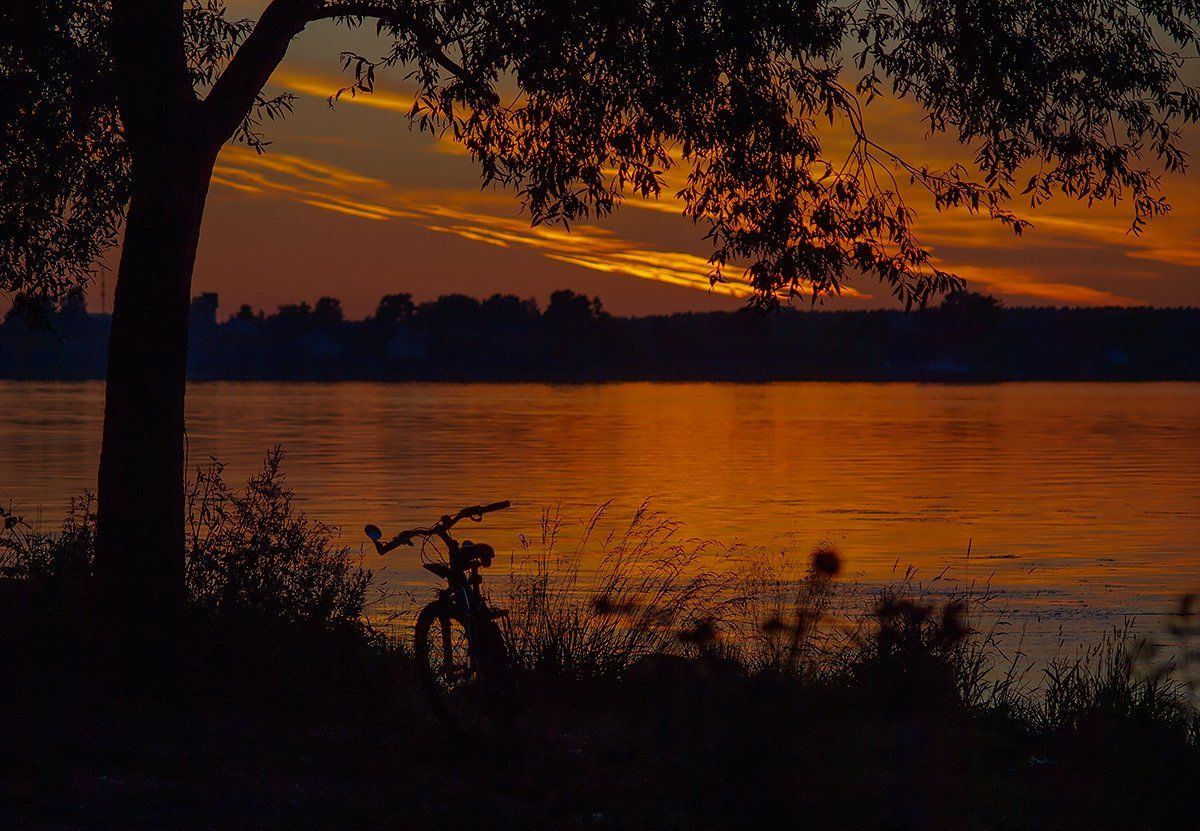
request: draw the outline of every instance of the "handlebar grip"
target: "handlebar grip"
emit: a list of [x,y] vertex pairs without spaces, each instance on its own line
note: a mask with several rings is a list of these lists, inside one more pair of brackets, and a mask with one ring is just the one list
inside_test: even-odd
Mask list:
[[512,505],[510,499],[497,502],[479,507],[479,513],[481,514],[509,508]]
[[405,533],[401,533],[385,544],[375,540],[375,546],[378,554],[384,555],[401,546],[408,546],[412,544],[411,537]]

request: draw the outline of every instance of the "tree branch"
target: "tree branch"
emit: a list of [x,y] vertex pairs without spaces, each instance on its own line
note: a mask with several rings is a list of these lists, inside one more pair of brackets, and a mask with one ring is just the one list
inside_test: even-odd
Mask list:
[[292,39],[303,30],[307,23],[320,17],[313,17],[314,12],[321,8],[321,0],[271,0],[246,40],[239,48],[203,103],[216,140],[224,143],[250,111],[266,83],[284,57]]
[[445,53],[435,34],[413,15],[407,14],[398,6],[372,0],[349,0],[327,4],[321,0],[272,0],[245,41],[239,48],[203,103],[215,140],[222,142],[228,139],[249,112],[271,75],[283,59],[292,39],[302,31],[308,23],[347,17],[374,18],[387,25],[409,28],[416,37],[419,48],[440,67],[466,83],[477,84],[479,79]]
[[461,80],[468,83],[475,83],[477,79],[464,67],[446,55],[436,36],[413,15],[405,15],[401,9],[384,3],[367,0],[348,0],[344,2],[336,2],[317,11],[310,21],[347,17],[374,18],[383,23],[399,27],[406,26],[416,35],[419,46],[435,63]]

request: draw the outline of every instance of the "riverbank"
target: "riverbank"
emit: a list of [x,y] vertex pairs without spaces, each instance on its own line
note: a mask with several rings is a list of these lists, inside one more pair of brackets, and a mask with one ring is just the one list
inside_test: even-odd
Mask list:
[[963,661],[945,617],[927,616],[915,606],[821,672],[787,672],[698,655],[667,661],[635,660],[617,672],[537,667],[523,676],[518,699],[471,733],[448,732],[431,714],[413,679],[406,650],[378,635],[323,627],[265,626],[198,619],[178,636],[170,671],[114,678],[107,663],[112,650],[84,619],[53,627],[42,618],[4,618],[5,689],[3,802],[10,822],[20,828],[387,827],[426,828],[727,828],[788,825],[805,828],[1181,828],[1200,808],[1193,784],[1200,757],[1194,711],[1189,715],[1178,687],[1128,675],[1115,642],[1092,663],[1064,667],[1038,695],[979,683],[978,665]]
[[[583,587],[570,555],[556,555],[552,525],[531,569],[494,590],[509,612],[503,633],[513,681],[504,698],[485,711],[456,710],[449,725],[435,715],[415,674],[406,620],[391,630],[364,623],[370,578],[325,527],[294,510],[274,455],[244,490],[229,489],[215,467],[192,488],[192,516],[204,523],[189,552],[187,608],[147,626],[96,607],[88,578],[93,525],[88,502],[81,502],[56,535],[41,535],[6,514],[0,592],[0,735],[5,736],[0,799],[10,824],[23,828],[401,827],[412,828],[737,828],[763,826],[866,829],[1161,828],[1185,825],[1200,807],[1193,783],[1200,759],[1194,664],[1179,666],[1119,633],[1085,654],[1032,669],[977,625],[973,596],[933,599],[902,584],[868,599],[851,619],[837,617],[830,605],[842,562],[834,549],[820,548],[794,572],[770,568],[745,576],[733,595],[726,579],[695,567],[694,550],[672,543],[669,523],[650,514],[611,541],[603,579]],[[1175,621],[1180,639],[1196,644],[1195,606],[1183,605]]]

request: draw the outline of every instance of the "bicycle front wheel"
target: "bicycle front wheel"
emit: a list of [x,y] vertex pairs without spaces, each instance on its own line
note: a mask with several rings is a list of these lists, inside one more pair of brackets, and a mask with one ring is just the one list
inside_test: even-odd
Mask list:
[[499,628],[492,620],[476,621],[474,631],[468,631],[468,625],[454,615],[445,603],[436,600],[421,611],[416,624],[414,651],[417,672],[436,716],[453,730],[477,731],[491,728],[508,687],[509,676],[503,637]]
[[414,650],[418,673],[428,692],[439,702],[478,682],[478,669],[473,659],[469,635],[463,622],[451,615],[443,602],[432,602],[422,609],[416,622]]

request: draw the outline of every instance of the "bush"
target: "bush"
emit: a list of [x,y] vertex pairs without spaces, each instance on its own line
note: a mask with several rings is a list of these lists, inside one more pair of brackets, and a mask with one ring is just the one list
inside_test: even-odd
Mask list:
[[[268,453],[262,468],[238,491],[224,481],[224,465],[215,460],[199,471],[187,490],[188,523],[186,581],[189,598],[199,607],[213,614],[261,617],[296,623],[360,624],[372,575],[353,559],[350,548],[336,544],[336,529],[309,517],[293,505],[294,492],[287,488],[282,470],[283,452],[277,447]],[[58,534],[35,532],[15,510],[0,508],[0,575],[25,580],[59,583],[66,581],[82,583],[90,575],[95,553],[95,500],[90,494],[74,500]]]
[[13,508],[0,507],[0,576],[28,580],[81,581],[90,574],[95,548],[95,499],[89,493],[72,499],[58,535],[40,533],[32,529],[21,515],[17,514]]
[[354,561],[349,548],[336,543],[336,529],[312,518],[293,506],[294,492],[287,488],[282,470],[283,452],[277,447],[269,452],[260,471],[251,477],[242,491],[233,490],[223,479],[224,465],[214,460],[207,468],[200,469],[188,490],[188,555],[186,576],[189,594],[194,602],[217,613],[254,613],[293,622],[358,622],[362,615],[372,574]]

